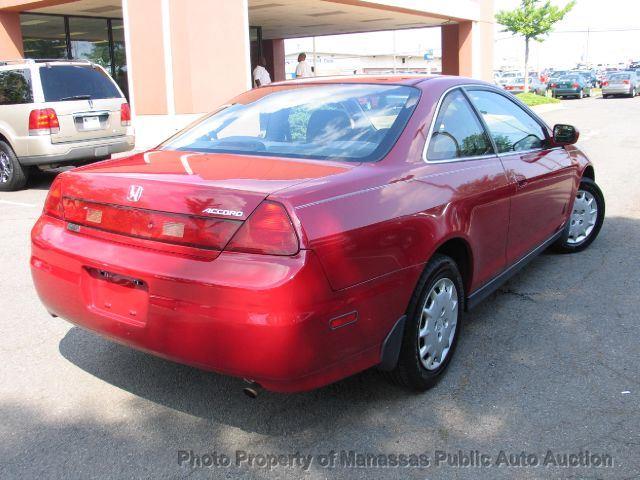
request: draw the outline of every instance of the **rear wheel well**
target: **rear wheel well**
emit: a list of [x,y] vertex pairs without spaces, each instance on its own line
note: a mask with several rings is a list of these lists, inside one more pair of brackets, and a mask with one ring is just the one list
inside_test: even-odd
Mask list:
[[583,177],[585,177],[595,181],[595,174],[593,166],[589,165],[585,168],[585,169],[583,173]]
[[435,253],[440,253],[448,256],[454,260],[461,274],[466,293],[468,294],[470,288],[472,275],[472,259],[470,247],[466,241],[461,238],[454,238],[447,241],[438,248]]
[[11,144],[5,136],[1,133],[0,134],[0,140],[8,145],[13,148]]

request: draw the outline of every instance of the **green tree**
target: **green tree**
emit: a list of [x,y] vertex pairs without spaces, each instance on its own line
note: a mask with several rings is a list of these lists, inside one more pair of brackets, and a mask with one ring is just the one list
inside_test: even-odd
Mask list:
[[497,22],[505,27],[504,32],[510,32],[514,34],[523,36],[525,40],[525,91],[528,91],[529,84],[528,73],[529,48],[530,40],[534,40],[540,42],[544,41],[544,37],[552,31],[555,24],[563,19],[568,12],[572,9],[575,4],[575,0],[570,1],[564,8],[557,7],[551,4],[550,0],[546,0],[543,4],[541,0],[522,0],[520,7],[511,11],[500,10],[496,15]]

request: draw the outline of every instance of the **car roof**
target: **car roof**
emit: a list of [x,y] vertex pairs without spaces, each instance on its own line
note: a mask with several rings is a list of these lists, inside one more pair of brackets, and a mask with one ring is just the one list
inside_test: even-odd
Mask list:
[[461,85],[473,83],[473,84],[492,85],[491,83],[479,80],[464,77],[444,75],[406,74],[400,74],[398,75],[359,75],[337,76],[313,77],[281,81],[272,83],[269,86],[314,85],[350,83],[357,84],[385,84],[415,86],[421,85],[427,83],[432,84],[449,83],[453,85],[457,83]]

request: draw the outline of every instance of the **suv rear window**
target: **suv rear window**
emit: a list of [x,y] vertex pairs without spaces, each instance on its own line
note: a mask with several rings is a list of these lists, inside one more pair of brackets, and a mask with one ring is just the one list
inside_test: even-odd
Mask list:
[[29,70],[23,69],[19,70],[10,70],[0,71],[0,105],[24,104],[33,102],[30,74]]
[[81,98],[102,99],[122,97],[112,79],[100,69],[89,66],[69,65],[53,65],[40,67],[40,75],[45,101],[50,102],[70,100],[75,100]]

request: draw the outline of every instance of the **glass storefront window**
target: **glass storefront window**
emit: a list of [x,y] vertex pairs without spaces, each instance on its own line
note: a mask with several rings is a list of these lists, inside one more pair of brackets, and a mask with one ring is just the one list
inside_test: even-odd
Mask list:
[[111,59],[109,41],[108,20],[99,18],[73,17],[69,17],[69,34],[71,49],[71,57],[75,59],[85,59],[98,64],[110,71],[111,67]]
[[113,19],[111,22],[113,53],[113,77],[127,98],[128,98],[128,83],[126,59],[124,29],[123,21],[118,19]]
[[64,17],[26,14],[21,14],[20,19],[25,57],[34,58],[45,58],[50,59],[67,58],[67,44]]
[[105,68],[114,79],[128,99],[127,71],[123,20],[116,18],[87,17],[44,14],[30,14],[26,13],[20,15],[20,20],[23,39],[25,57],[36,59],[84,59],[100,65]]

